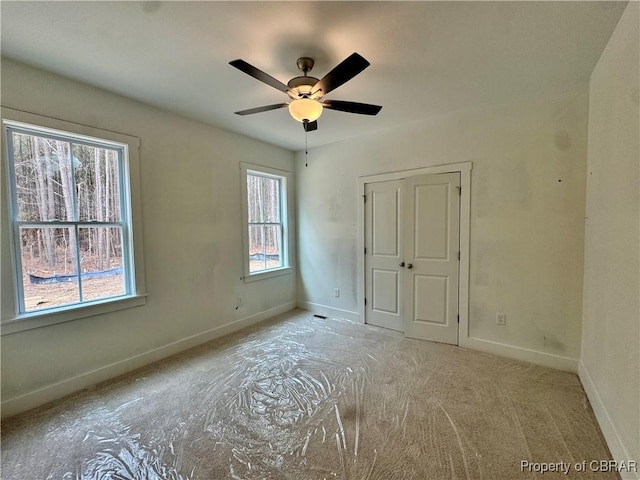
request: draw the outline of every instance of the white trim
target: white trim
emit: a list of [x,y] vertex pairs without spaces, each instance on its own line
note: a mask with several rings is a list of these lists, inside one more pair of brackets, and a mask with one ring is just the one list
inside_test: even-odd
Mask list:
[[[578,374],[602,432],[613,459],[619,462],[623,461],[627,462],[630,460],[640,461],[640,458],[634,458],[631,452],[628,452],[623,443],[593,380],[582,360],[578,364]],[[618,472],[623,480],[640,480],[640,470],[637,472]]]
[[[508,345],[476,338],[470,336],[465,347],[479,351],[496,355],[502,356],[575,373],[578,371],[578,361],[574,359]],[[297,307],[318,314],[334,318],[341,318],[361,323],[361,313],[336,308],[316,303],[298,300]]]
[[0,331],[2,336],[24,331],[102,314],[144,305],[146,301],[147,294],[136,295],[114,298],[108,298],[93,302],[75,305],[72,309],[65,306],[57,310],[47,310],[42,312],[38,311],[23,314],[14,318],[3,320],[0,327]]
[[[293,260],[295,257],[292,226],[294,221],[293,216],[293,195],[289,193],[293,186],[293,172],[245,162],[240,162],[240,170],[242,218],[242,254],[243,262],[241,279],[246,283],[292,273],[294,269],[294,264]],[[247,174],[251,172],[267,177],[281,180],[281,219],[284,231],[283,238],[283,266],[277,269],[262,271],[250,274],[249,258],[247,254],[248,250],[248,207]]]
[[[358,187],[357,236],[357,252],[363,252],[365,246],[364,229],[365,207],[362,199],[365,193],[365,184],[394,180],[398,180],[417,175],[447,173],[459,173],[461,184],[460,215],[460,250],[461,254],[459,276],[459,309],[460,321],[458,329],[458,342],[461,347],[468,338],[469,289],[470,213],[471,196],[470,194],[472,162],[462,162],[380,174],[363,176],[358,178]],[[358,271],[357,286],[357,304],[361,307],[357,314],[359,322],[365,323],[364,295],[365,291],[365,264],[363,255],[358,255],[357,264]]]
[[31,409],[113,378],[207,342],[268,319],[296,308],[296,302],[292,301],[267,310],[191,336],[128,358],[70,378],[4,401],[1,405],[1,415],[3,419]]
[[93,142],[116,145],[119,144],[137,148],[141,145],[139,138],[129,135],[99,128],[71,122],[56,118],[35,113],[18,110],[2,106],[2,119],[13,125],[20,125],[35,130],[47,133],[58,134],[61,132],[70,132],[77,136]]
[[279,276],[290,274],[292,274],[294,270],[293,267],[287,266],[269,270],[265,270],[247,275],[243,276],[243,281],[246,283],[250,283],[256,281],[262,280]]
[[297,303],[297,308],[303,309],[315,313],[329,317],[345,319],[357,322],[360,322],[360,313],[319,304],[310,302],[298,300]]
[[[136,137],[23,111],[2,107],[2,136],[5,131],[5,126],[23,128],[48,134],[71,136],[107,146],[122,148],[124,152],[121,185],[128,195],[127,205],[122,205],[125,211],[122,221],[126,219],[128,224],[130,262],[127,267],[131,270],[132,282],[130,295],[65,306],[49,310],[18,313],[19,277],[15,274],[16,252],[13,235],[8,235],[10,202],[2,202],[2,241],[10,244],[10,254],[3,245],[1,274],[2,278],[2,292],[1,331],[3,335],[101,314],[122,309],[143,305],[146,300],[145,272],[143,250],[141,196],[139,164],[139,154],[140,140]],[[8,163],[6,148],[3,148],[2,155],[3,163],[1,181],[3,187]]]
[[464,172],[470,173],[472,169],[472,162],[462,162],[460,163],[455,163],[438,165],[407,170],[390,172],[386,173],[362,176],[358,178],[358,182],[367,183],[373,183],[386,181],[403,179],[408,177],[429,174]]
[[578,360],[573,358],[560,356],[538,351],[473,337],[466,337],[464,344],[459,346],[495,355],[506,357],[560,370],[576,373],[578,372]]

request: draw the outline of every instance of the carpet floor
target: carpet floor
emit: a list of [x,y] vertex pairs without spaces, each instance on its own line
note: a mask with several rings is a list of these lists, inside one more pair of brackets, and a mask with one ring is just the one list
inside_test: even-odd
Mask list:
[[[61,479],[65,480],[326,479],[360,480],[429,479],[595,479],[618,478],[617,473],[591,472],[590,463],[611,458],[577,375],[442,344],[407,339],[397,332],[335,319],[317,319],[307,312],[297,310],[70,396],[2,422],[2,478],[6,480]],[[539,472],[544,466],[569,472]],[[577,472],[585,460],[585,471]]]

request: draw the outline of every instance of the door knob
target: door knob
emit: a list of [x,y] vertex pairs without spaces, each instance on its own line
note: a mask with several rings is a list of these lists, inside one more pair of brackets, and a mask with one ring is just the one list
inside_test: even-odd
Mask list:
[[401,262],[399,265],[400,267],[404,267],[405,266],[405,262]]
[[410,263],[408,263],[407,266],[408,269],[412,269],[413,267],[414,266]]

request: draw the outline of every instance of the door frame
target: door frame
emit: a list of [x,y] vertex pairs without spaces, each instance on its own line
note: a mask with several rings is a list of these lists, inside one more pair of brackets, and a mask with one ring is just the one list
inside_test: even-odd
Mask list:
[[363,200],[365,193],[365,184],[370,183],[398,180],[413,176],[428,174],[459,173],[461,185],[460,208],[460,251],[459,274],[459,309],[460,321],[458,327],[458,346],[465,346],[469,345],[469,271],[470,229],[471,187],[471,178],[472,162],[458,163],[439,165],[408,170],[361,176],[357,180],[358,204],[357,249],[358,255],[357,295],[359,322],[365,324],[365,309],[364,305],[365,291],[365,258],[364,254],[365,240],[365,205]]

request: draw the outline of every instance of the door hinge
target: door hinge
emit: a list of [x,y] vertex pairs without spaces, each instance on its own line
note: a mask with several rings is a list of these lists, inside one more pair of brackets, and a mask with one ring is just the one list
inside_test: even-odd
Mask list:
[[367,199],[366,195],[362,195],[364,203],[366,203]]
[[459,195],[460,197],[461,195],[461,193],[462,187],[460,186],[455,187],[458,189]]
[[462,252],[458,251],[458,261],[462,260],[461,259],[461,253]]
[[364,303],[365,307],[367,304],[367,300],[368,299],[364,298]]
[[458,313],[457,318],[457,322],[459,325],[460,321],[460,317]]
[[365,247],[364,247],[364,252],[365,256],[367,252],[367,248]]

